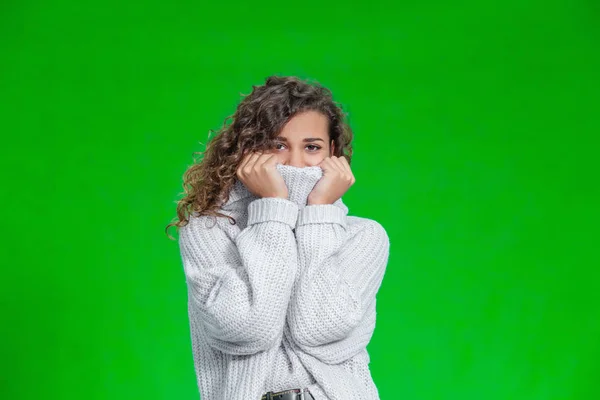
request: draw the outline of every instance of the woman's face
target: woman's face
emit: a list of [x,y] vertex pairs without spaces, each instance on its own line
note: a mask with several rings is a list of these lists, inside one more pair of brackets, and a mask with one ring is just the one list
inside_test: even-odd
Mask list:
[[283,164],[299,167],[306,167],[318,165],[324,158],[333,155],[333,141],[329,142],[328,125],[328,118],[320,112],[314,111],[306,111],[296,115],[285,124],[275,143],[274,152],[278,154],[280,159]]

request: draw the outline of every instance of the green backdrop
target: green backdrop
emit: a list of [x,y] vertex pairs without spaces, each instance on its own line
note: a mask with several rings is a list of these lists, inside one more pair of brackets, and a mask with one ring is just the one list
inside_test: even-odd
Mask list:
[[598,242],[598,146],[600,98],[600,9],[597,2],[576,0],[548,1],[364,3],[308,1],[299,3],[263,2],[129,2],[27,1],[4,1],[0,6],[0,92],[3,247],[0,399],[198,399],[186,311],[187,292],[177,243],[166,238],[164,228],[174,216],[183,173],[212,130],[234,111],[241,95],[273,73],[319,79],[346,107],[356,137],[353,167],[357,182],[344,198],[351,214],[379,220],[387,230],[391,241],[390,263],[378,298],[378,324],[369,348],[373,376],[383,400],[600,399],[600,296]]

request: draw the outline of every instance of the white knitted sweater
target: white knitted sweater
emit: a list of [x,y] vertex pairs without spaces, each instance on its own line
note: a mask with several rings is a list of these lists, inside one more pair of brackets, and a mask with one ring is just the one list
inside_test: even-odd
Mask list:
[[376,294],[382,282],[389,254],[389,239],[383,227],[374,220],[347,215],[348,209],[340,199],[333,204],[306,206],[306,198],[323,173],[319,166],[300,168],[278,164],[278,168],[288,186],[289,198],[257,198],[238,180],[220,211],[234,217],[238,224],[232,225],[227,218],[192,215],[188,224],[180,229],[179,242],[188,291],[188,306],[195,371],[202,400],[259,400],[263,392],[308,387],[316,400],[365,400],[380,399],[371,376],[366,346],[372,338],[376,319]]

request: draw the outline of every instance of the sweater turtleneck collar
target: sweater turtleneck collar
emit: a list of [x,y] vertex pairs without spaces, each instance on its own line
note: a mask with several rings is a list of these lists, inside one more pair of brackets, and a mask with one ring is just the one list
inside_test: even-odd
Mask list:
[[[281,164],[277,164],[276,166],[288,188],[288,199],[298,205],[300,210],[307,205],[307,200],[308,196],[316,184],[321,178],[323,174],[322,168],[318,166],[304,167],[297,167]],[[246,207],[249,202],[258,198],[253,194],[237,179],[229,195],[229,199],[221,208],[226,211],[231,210],[231,211]],[[340,197],[333,205],[340,207],[347,213],[348,209]]]

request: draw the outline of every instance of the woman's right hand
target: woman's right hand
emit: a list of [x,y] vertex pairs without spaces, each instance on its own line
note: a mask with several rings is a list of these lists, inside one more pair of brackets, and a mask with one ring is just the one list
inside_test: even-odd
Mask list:
[[255,195],[262,198],[269,197],[273,197],[288,198],[288,189],[281,175],[275,166],[279,161],[277,153],[250,152],[244,156],[236,172],[238,179]]

